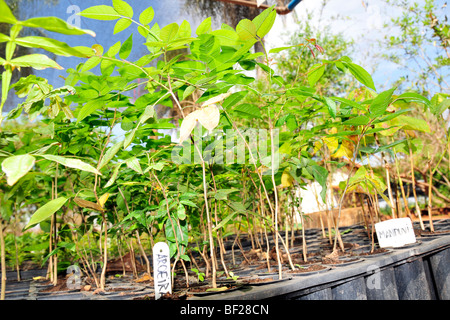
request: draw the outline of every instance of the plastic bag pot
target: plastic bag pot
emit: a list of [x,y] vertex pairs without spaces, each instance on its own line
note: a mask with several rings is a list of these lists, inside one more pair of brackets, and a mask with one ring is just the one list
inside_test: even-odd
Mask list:
[[431,270],[436,288],[437,298],[441,300],[450,300],[450,249],[446,249],[435,254],[430,257],[429,260],[431,266]]
[[395,268],[395,276],[399,298],[401,300],[431,300],[431,294],[424,267],[423,262],[421,258],[414,260],[400,265]]
[[366,292],[368,300],[399,300],[396,282],[393,268],[387,268],[382,270],[378,269],[371,275],[370,275],[365,278],[366,284]]

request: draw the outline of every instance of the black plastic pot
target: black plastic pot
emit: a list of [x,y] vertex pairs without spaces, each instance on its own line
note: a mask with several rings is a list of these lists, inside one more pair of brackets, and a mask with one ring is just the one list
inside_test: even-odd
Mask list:
[[[417,244],[393,250],[386,254],[371,257],[359,262],[339,267],[333,267],[329,271],[322,273],[307,275],[303,277],[293,277],[290,281],[270,284],[262,287],[252,286],[250,290],[233,292],[215,295],[213,299],[228,300],[261,300],[266,299],[305,300],[356,300],[360,299],[375,300],[415,300],[450,299],[450,236],[439,236],[430,241],[421,242]],[[209,299],[207,296],[201,299]]]
[[[435,299],[450,300],[450,235],[441,234],[431,237],[418,237],[418,243],[390,250],[387,254],[360,256],[361,260],[355,263],[337,266],[333,265],[325,272],[314,272],[297,276],[283,274],[283,279],[292,278],[288,281],[275,281],[271,283],[257,284],[248,283],[232,291],[210,295],[187,297],[193,300],[262,300],[266,299],[303,300],[355,300],[359,299],[376,300],[430,300]],[[137,290],[137,284],[129,291],[98,294],[77,291],[71,292],[64,291],[47,293],[41,292],[46,286],[37,281],[28,280],[18,283],[13,280],[15,276],[13,272],[8,277],[6,299],[53,300],[121,300],[141,298],[154,292],[150,286],[143,285],[142,290]],[[343,235],[344,244],[350,239],[355,241],[360,247],[350,248],[347,253],[355,255],[359,252],[369,250],[371,242],[365,232],[351,232]],[[239,276],[238,283],[250,277],[257,277],[263,270],[252,266],[242,267],[243,256],[235,251],[236,262],[241,268],[232,270],[235,275]],[[308,242],[308,253],[312,252],[315,247],[322,252],[327,244],[328,238],[321,242],[322,233],[318,232],[310,232],[310,236],[315,234],[316,238]],[[119,286],[130,285],[129,280],[112,279],[110,284]],[[450,224],[439,221],[435,225],[435,229],[446,227]],[[360,237],[354,237],[358,233]]]

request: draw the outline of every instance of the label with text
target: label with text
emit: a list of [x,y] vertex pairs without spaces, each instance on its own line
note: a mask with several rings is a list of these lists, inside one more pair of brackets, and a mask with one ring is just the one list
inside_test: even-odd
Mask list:
[[413,226],[410,218],[399,218],[397,219],[392,219],[388,220],[375,224],[376,233],[378,238],[378,241],[381,248],[388,247],[399,247],[416,242]]
[[157,300],[166,293],[172,294],[171,278],[170,265],[170,253],[169,248],[167,244],[163,242],[159,242],[154,245],[153,250],[153,261],[155,293],[155,300]]

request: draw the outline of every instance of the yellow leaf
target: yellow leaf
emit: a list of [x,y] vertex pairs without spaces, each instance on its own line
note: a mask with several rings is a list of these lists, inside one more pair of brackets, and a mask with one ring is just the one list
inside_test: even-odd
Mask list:
[[98,204],[90,201],[79,198],[75,198],[73,199],[77,205],[81,207],[90,209],[98,211],[104,211],[102,207]]
[[104,208],[104,205],[108,199],[110,195],[109,193],[106,193],[102,195],[98,200],[98,204],[103,208]]
[[288,187],[292,186],[294,180],[292,176],[290,175],[288,171],[284,171],[281,178],[281,182],[283,187]]
[[209,288],[205,291],[210,292],[219,292],[228,290],[228,287],[224,286],[225,287]]
[[148,273],[145,273],[144,275],[136,280],[134,281],[138,283],[145,282],[153,280],[153,276],[152,278]]
[[312,155],[314,155],[322,148],[323,144],[321,140],[319,140],[315,142],[314,145],[313,151]]
[[350,159],[353,157],[354,146],[353,143],[347,140],[343,140],[340,146],[337,138],[333,137],[328,137],[323,139],[329,150],[333,158],[340,158],[345,156],[346,157]]

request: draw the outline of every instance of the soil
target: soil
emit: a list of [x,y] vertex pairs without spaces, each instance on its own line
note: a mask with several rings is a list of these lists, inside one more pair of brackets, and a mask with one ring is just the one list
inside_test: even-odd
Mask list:
[[[186,300],[187,296],[185,293],[178,293],[176,292],[172,294],[167,293],[161,296],[159,300]],[[153,294],[148,294],[150,295],[145,295],[141,297],[137,297],[132,300],[155,300],[155,295]]]
[[416,237],[427,236],[441,235],[450,234],[450,230],[440,230],[442,231],[437,230],[433,231],[434,232],[430,231],[424,230],[426,231],[419,229],[414,229],[414,230]]
[[51,292],[66,291],[70,291],[73,289],[69,289],[67,286],[67,282],[65,278],[60,277],[57,281],[57,285],[53,287],[53,283],[49,281],[47,282],[49,283],[44,283],[44,285],[48,285],[51,287],[41,290],[40,292],[48,293]]
[[332,265],[347,264],[345,263],[355,262],[361,259],[358,258],[348,259],[343,260],[337,259],[339,260],[325,258],[321,261],[325,264]]
[[[374,251],[370,252],[371,241],[367,236],[367,231],[359,226],[342,235],[345,251],[341,252],[340,248],[334,252],[327,238],[323,239],[320,230],[308,233],[307,261],[304,260],[303,251],[299,235],[296,235],[294,245],[288,247],[292,251],[290,255],[293,265],[304,266],[308,268],[298,268],[291,270],[289,260],[284,248],[280,246],[280,250],[282,254],[283,280],[289,273],[305,273],[324,270],[333,265],[337,266],[355,261],[367,256],[389,252],[387,249],[376,247]],[[224,257],[228,271],[233,271],[237,277],[236,281],[227,280],[221,281],[219,277],[217,283],[218,288],[223,287],[225,291],[234,290],[242,285],[261,285],[278,281],[278,263],[273,242],[267,256],[267,251],[259,249],[251,249],[250,241],[244,247],[243,253],[239,248],[235,247],[234,252],[234,260],[229,248]],[[130,295],[137,295],[132,299],[154,300],[152,277],[142,272],[137,272],[140,276],[136,278],[132,278],[134,262],[128,254],[119,259],[111,260],[108,268],[108,272],[122,275],[124,267],[121,261],[125,262],[126,276],[108,275],[104,296],[122,294],[130,299]],[[173,293],[165,295],[160,299],[167,300],[184,300],[195,294],[208,293],[207,289],[211,289],[211,271],[203,282],[199,282],[196,275],[188,274],[189,288],[186,284],[185,273],[181,266],[177,264]],[[64,275],[59,278],[56,287],[49,281],[39,283],[45,287],[38,292],[47,293],[55,293],[59,291],[75,292],[67,287],[67,279]],[[435,224],[436,231],[432,233],[428,230],[417,230],[419,236],[447,234],[449,225],[444,220],[443,223]],[[95,297],[98,292],[94,283],[89,283],[86,278],[82,276],[82,286],[78,291],[89,291]],[[203,260],[194,255],[200,272],[206,273],[206,266]],[[220,259],[218,254],[218,271],[223,271]],[[136,263],[138,270],[146,269],[142,264]],[[197,265],[187,263],[187,269],[195,268]],[[270,274],[267,264],[268,260],[270,265]]]
[[190,288],[189,291],[191,293],[195,293],[212,292],[222,292],[237,288],[237,286],[230,285],[222,286],[219,284],[216,289],[211,286],[203,286]]
[[298,269],[288,271],[288,273],[306,273],[314,271],[320,271],[326,269],[327,269],[327,267],[322,265],[315,264],[311,264],[306,268],[296,268]]
[[370,252],[364,252],[357,255],[361,256],[368,256],[377,254],[386,253],[390,251],[383,248],[379,248],[377,249],[376,249],[372,252],[368,251]]

